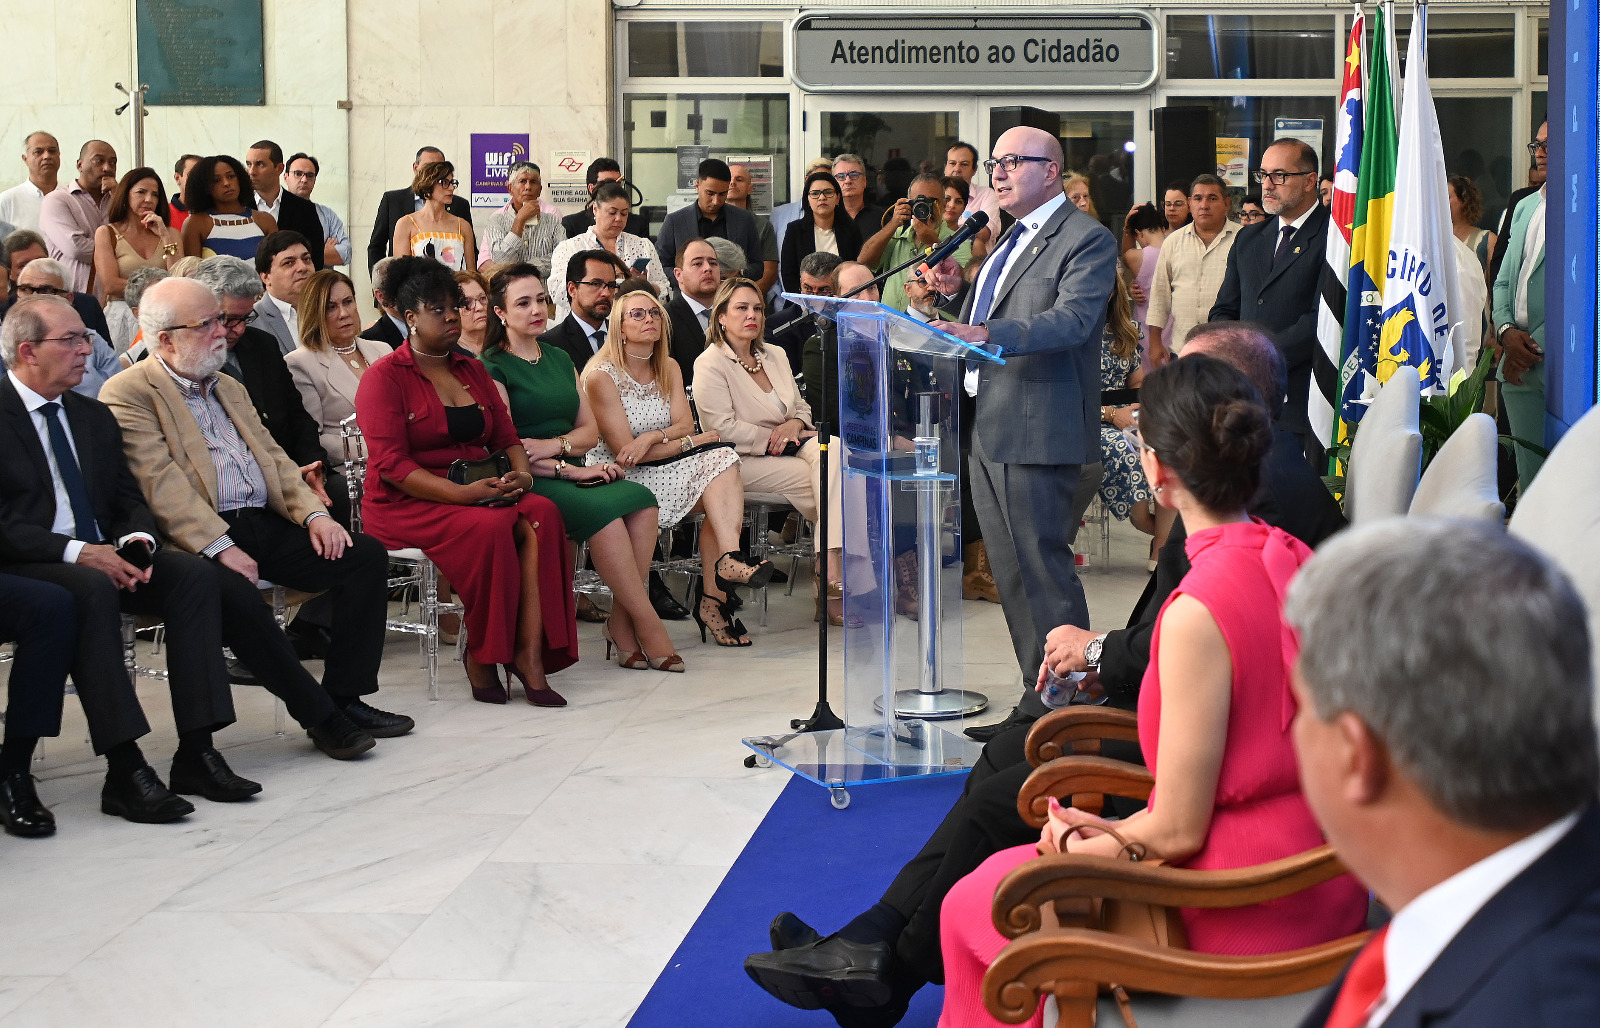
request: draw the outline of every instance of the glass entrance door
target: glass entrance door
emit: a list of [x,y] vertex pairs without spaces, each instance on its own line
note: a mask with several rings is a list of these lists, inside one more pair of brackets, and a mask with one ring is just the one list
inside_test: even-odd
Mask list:
[[1008,120],[1004,107],[1031,106],[1060,118],[1058,133],[1066,161],[1064,176],[1080,175],[1089,181],[1090,199],[1097,217],[1120,239],[1126,214],[1135,204],[1149,201],[1155,193],[1147,156],[1151,143],[1148,97],[1094,95],[1078,99],[1063,95],[1025,97],[987,98],[983,106],[986,117],[982,145],[987,148],[1013,118]]
[[841,153],[855,153],[867,161],[867,200],[886,206],[905,195],[911,179],[925,171],[943,175],[947,149],[958,140],[967,140],[982,149],[983,145],[977,138],[977,107],[971,100],[932,96],[834,96],[813,94],[807,97],[804,116],[807,153],[833,158]]

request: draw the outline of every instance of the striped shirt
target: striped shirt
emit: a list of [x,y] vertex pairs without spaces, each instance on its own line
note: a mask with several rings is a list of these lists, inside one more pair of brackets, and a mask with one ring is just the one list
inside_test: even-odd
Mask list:
[[1190,330],[1206,321],[1225,277],[1228,257],[1240,226],[1228,220],[1208,245],[1201,240],[1192,222],[1175,231],[1162,243],[1148,294],[1147,325],[1163,330],[1163,343],[1175,355],[1181,352],[1185,338]]
[[[184,397],[185,404],[197,422],[216,469],[218,488],[216,508],[219,513],[247,508],[263,508],[268,503],[268,490],[264,474],[248,444],[242,437],[215,394],[216,374],[201,382],[194,382],[177,374],[161,358],[157,357]],[[226,533],[202,551],[202,555],[211,557],[233,545]]]

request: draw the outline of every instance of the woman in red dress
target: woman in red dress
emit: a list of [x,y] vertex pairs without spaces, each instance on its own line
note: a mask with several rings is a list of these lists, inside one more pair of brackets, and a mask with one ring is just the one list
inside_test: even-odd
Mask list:
[[[574,598],[562,516],[551,501],[527,491],[533,478],[511,419],[482,363],[454,346],[460,332],[461,290],[449,270],[436,262],[403,255],[392,264],[385,281],[409,327],[410,338],[393,353],[373,363],[361,380],[354,409],[369,452],[362,509],[364,530],[391,548],[419,547],[449,580],[463,600],[468,638],[464,662],[475,700],[505,704],[508,692],[497,671],[500,665],[520,680],[529,704],[564,707],[566,700],[548,686],[544,673],[559,671],[578,660]],[[514,470],[502,478],[458,486],[445,477],[448,466],[457,459],[477,460],[503,448]],[[498,496],[515,501],[506,507],[477,505]]]
[[[1155,625],[1149,666],[1139,694],[1139,744],[1156,783],[1147,809],[1113,825],[1118,834],[1171,866],[1221,870],[1263,863],[1313,849],[1324,841],[1301,791],[1289,729],[1296,710],[1288,679],[1298,646],[1281,613],[1289,582],[1312,553],[1302,542],[1249,517],[1244,508],[1259,487],[1261,462],[1272,441],[1267,410],[1244,375],[1223,362],[1197,354],[1164,366],[1144,378],[1140,423],[1127,431],[1158,501],[1182,515],[1192,569],[1166,601]],[[1000,851],[950,890],[940,911],[946,986],[941,1028],[1000,1025],[982,1006],[983,973],[1006,942],[990,921],[993,891],[1006,873],[1040,853],[1069,852],[1120,858],[1122,845],[1096,827],[1111,824],[1088,813],[1054,805],[1039,843]],[[1346,874],[1289,897],[1245,908],[1180,910],[1191,950],[1218,954],[1258,954],[1310,946],[1358,931],[1366,924],[1367,893]]]

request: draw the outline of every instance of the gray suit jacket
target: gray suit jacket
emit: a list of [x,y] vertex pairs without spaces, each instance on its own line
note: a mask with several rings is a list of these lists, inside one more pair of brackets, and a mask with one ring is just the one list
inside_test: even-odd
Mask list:
[[258,316],[256,327],[274,336],[277,339],[281,353],[286,356],[298,348],[298,340],[271,297],[264,293],[253,307]]
[[[991,461],[1016,464],[1079,465],[1100,460],[1100,363],[1107,304],[1116,280],[1116,240],[1103,225],[1068,202],[1064,202],[1019,255],[998,287],[987,325],[991,345],[999,346],[1005,365],[982,363],[973,426],[974,442]],[[969,320],[977,289],[969,289],[961,319]]]

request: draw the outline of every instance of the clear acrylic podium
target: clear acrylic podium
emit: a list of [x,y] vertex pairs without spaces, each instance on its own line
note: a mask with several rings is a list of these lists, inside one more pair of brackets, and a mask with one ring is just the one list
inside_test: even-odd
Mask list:
[[842,729],[744,738],[759,763],[773,762],[830,789],[835,807],[848,805],[846,786],[966,771],[982,749],[962,734],[964,719],[985,709],[987,697],[963,688],[961,576],[962,572],[959,399],[965,360],[1001,362],[999,358],[878,302],[785,293],[785,298],[834,322],[838,338],[838,409],[827,414],[838,443],[828,455],[841,469],[844,559]]

